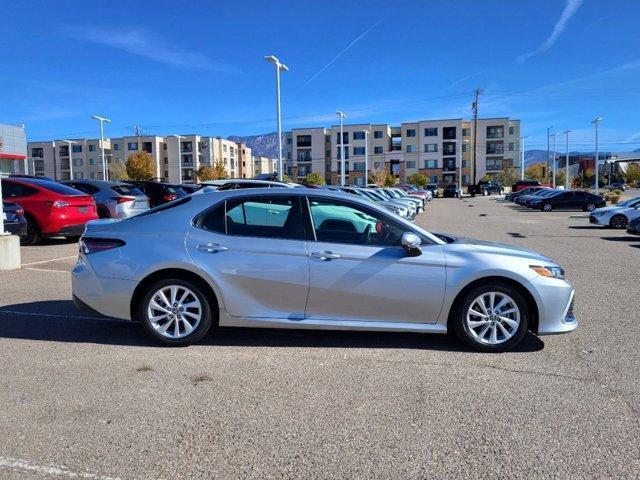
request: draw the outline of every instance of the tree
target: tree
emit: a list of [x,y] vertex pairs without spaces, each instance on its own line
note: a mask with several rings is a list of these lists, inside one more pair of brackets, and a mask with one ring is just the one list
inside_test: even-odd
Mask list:
[[113,162],[109,168],[109,180],[115,180],[124,181],[129,179],[126,168],[126,164],[119,162]]
[[387,180],[389,176],[388,171],[384,170],[375,169],[370,172],[369,177],[367,183],[372,183],[381,186],[385,185]]
[[325,184],[325,180],[319,173],[315,172],[309,172],[304,178],[303,184],[314,185],[323,185]]
[[420,188],[422,188],[429,183],[429,177],[424,174],[420,173],[414,173],[407,179],[408,183],[413,184]]
[[214,180],[216,179],[215,175],[216,173],[213,167],[209,165],[203,165],[197,170],[196,175],[199,182]]
[[393,175],[388,174],[386,177],[383,185],[386,187],[394,187],[397,183],[398,179]]
[[213,178],[211,179],[224,179],[229,178],[225,165],[220,161],[219,161],[217,162],[216,162],[213,168]]
[[510,166],[505,169],[497,174],[496,173],[495,179],[504,186],[511,186],[520,178],[519,170],[511,166]]
[[560,169],[556,171],[556,185],[559,186],[564,186],[565,184],[565,180],[566,176],[565,171]]
[[147,180],[156,177],[156,170],[153,159],[150,154],[145,151],[141,151],[131,155],[125,163],[126,169],[126,173],[131,180]]
[[543,169],[544,165],[541,163],[537,163],[539,164],[534,164],[526,167],[525,172],[525,178],[535,180],[542,182],[544,179]]
[[628,165],[626,173],[624,175],[627,184],[632,184],[640,182],[640,165],[638,164],[632,163]]

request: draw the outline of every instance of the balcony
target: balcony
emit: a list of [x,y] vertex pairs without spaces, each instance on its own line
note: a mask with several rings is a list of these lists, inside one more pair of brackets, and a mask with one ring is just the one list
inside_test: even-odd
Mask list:
[[456,171],[457,167],[456,166],[456,162],[454,161],[445,161],[443,165],[443,171]]
[[502,146],[496,147],[491,147],[487,146],[486,153],[488,155],[502,155],[504,151],[504,149]]
[[487,127],[486,134],[486,138],[491,139],[495,139],[504,138],[504,129],[501,127]]

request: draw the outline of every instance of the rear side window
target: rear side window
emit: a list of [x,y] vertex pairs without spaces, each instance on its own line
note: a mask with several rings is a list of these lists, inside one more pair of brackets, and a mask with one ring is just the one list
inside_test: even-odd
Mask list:
[[304,222],[298,197],[269,197],[255,197],[240,199],[235,199],[226,203],[226,228],[227,234],[231,235],[301,240],[305,240]]
[[99,190],[100,189],[92,185],[86,184],[70,184],[69,186],[82,192],[87,194],[92,195],[98,192]]
[[144,194],[141,190],[136,187],[129,185],[117,185],[111,187],[111,190],[121,195],[134,195],[132,196],[140,195],[144,195]]
[[8,182],[2,181],[2,198],[10,198],[25,197],[33,195],[39,192],[37,189],[19,184]]
[[223,234],[226,234],[225,223],[225,202],[222,202],[221,204],[208,211],[200,217],[196,224],[200,227],[206,230]]

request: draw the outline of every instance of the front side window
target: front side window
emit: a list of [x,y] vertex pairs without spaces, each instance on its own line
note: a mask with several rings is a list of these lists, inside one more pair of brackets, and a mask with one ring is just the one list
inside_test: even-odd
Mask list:
[[332,199],[309,198],[309,205],[316,241],[359,245],[382,246],[401,246],[401,236],[407,229],[380,213],[362,206]]
[[[270,238],[279,238],[297,240],[305,240],[305,235],[303,218],[300,208],[300,203],[298,197],[288,196],[255,196],[255,197],[235,199],[226,202],[226,213],[224,219],[226,234],[231,235]],[[208,229],[205,224],[210,225],[214,220],[208,221],[203,219],[202,226]],[[219,225],[219,217],[215,222]],[[208,218],[208,213],[204,219]]]

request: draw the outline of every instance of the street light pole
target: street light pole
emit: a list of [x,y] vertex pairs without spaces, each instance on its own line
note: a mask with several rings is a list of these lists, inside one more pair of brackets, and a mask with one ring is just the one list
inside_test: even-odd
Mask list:
[[111,120],[105,117],[103,117],[96,115],[91,116],[92,120],[93,119],[99,120],[100,124],[100,136],[101,158],[103,169],[103,180],[108,180],[107,165],[105,157],[104,146],[104,122],[111,123]]
[[548,180],[548,171],[550,167],[550,161],[551,157],[550,150],[550,132],[553,127],[554,129],[553,125],[547,128],[547,177]]
[[75,144],[79,142],[67,140],[63,140],[63,142],[67,143],[68,147],[69,163],[70,180],[74,180],[73,173],[73,165],[72,148],[72,144]]
[[368,183],[369,157],[369,145],[368,147],[369,141],[369,135],[370,133],[368,129],[364,131],[365,135],[365,166],[364,187],[366,187]]
[[597,195],[599,191],[599,133],[598,124],[604,119],[601,117],[595,117],[591,123],[595,125],[595,194]]
[[279,180],[283,181],[284,170],[283,166],[282,149],[282,133],[281,110],[280,81],[280,71],[288,72],[289,68],[278,60],[278,58],[272,55],[264,57],[267,62],[274,64],[276,76],[276,102],[277,124],[278,146],[279,174]]
[[563,132],[566,136],[566,145],[565,162],[566,160],[565,169],[565,190],[568,190],[569,186],[569,136],[570,130],[565,130],[567,131]]
[[345,157],[344,146],[343,123],[343,119],[346,118],[346,114],[340,110],[335,113],[338,115],[340,124],[340,159],[341,173],[340,180],[341,186],[345,186]]
[[527,139],[531,136],[527,136],[525,137],[521,137],[521,180],[524,180],[525,176],[525,139]]
[[553,174],[552,179],[552,185],[555,190],[556,186],[556,138],[558,134],[559,133],[554,133],[552,135],[553,139],[553,143],[552,164],[552,170]]
[[183,181],[182,170],[181,147],[181,140],[186,137],[179,135],[172,135],[170,136],[177,139],[177,151],[179,171],[179,176],[180,180],[179,182],[181,185]]

